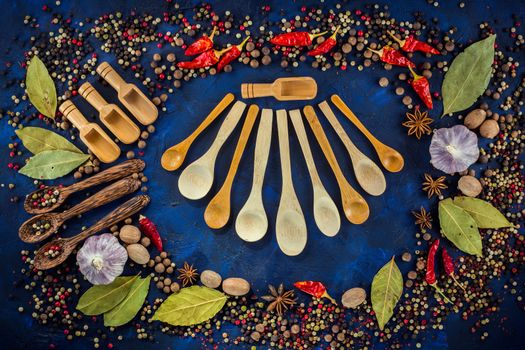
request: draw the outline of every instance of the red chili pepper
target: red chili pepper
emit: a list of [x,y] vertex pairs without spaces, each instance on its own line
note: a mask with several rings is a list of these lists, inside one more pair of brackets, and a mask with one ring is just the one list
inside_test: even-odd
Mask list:
[[226,65],[227,65],[239,57],[245,44],[250,37],[249,36],[245,39],[239,44],[235,46],[232,46],[230,50],[228,51],[223,55],[218,63],[217,67],[217,71],[219,72],[223,70]]
[[307,55],[312,56],[322,55],[332,50],[335,46],[337,44],[336,37],[339,30],[340,26],[338,26],[332,35],[320,44],[315,48],[308,52]]
[[317,37],[326,34],[326,30],[325,32],[315,34],[311,34],[307,32],[295,32],[285,33],[277,35],[270,40],[272,44],[280,46],[309,46],[312,44],[312,40]]
[[214,27],[212,32],[210,36],[204,35],[200,38],[195,41],[195,42],[188,46],[184,53],[187,56],[191,56],[199,54],[209,50],[212,49],[213,45],[213,38],[216,31],[216,27]]
[[337,304],[335,300],[328,294],[325,286],[321,282],[311,281],[302,281],[294,283],[295,287],[300,290],[317,298],[322,298],[324,297],[329,299],[333,304]]
[[150,220],[144,216],[141,215],[139,218],[139,224],[141,231],[144,235],[148,237],[155,246],[159,252],[163,252],[163,245],[161,237],[154,223]]
[[407,38],[403,40],[398,38],[392,33],[388,32],[391,37],[399,44],[401,49],[406,52],[413,52],[417,51],[434,54],[441,54],[438,50],[424,42],[419,41],[412,36],[408,36]]
[[196,57],[191,61],[186,61],[177,63],[177,67],[185,69],[195,69],[209,67],[214,65],[219,62],[219,59],[223,54],[231,49],[231,47],[220,51],[212,49],[202,53]]
[[447,276],[451,277],[455,284],[457,285],[465,291],[466,291],[465,287],[456,279],[454,269],[455,271],[455,268],[453,260],[451,256],[450,256],[445,248],[443,248],[442,253],[442,258],[445,271],[445,272]]
[[400,53],[400,52],[389,46],[386,46],[378,51],[369,48],[367,49],[379,55],[380,59],[384,62],[393,65],[409,67],[415,67],[414,63]]
[[452,303],[444,294],[441,290],[437,285],[437,280],[435,270],[435,256],[439,247],[440,241],[438,238],[432,244],[428,253],[427,260],[426,272],[425,277],[425,281],[431,286],[436,289],[437,292],[442,296],[445,301]]
[[416,92],[427,108],[432,109],[433,107],[433,103],[428,79],[415,73],[411,67],[409,68],[414,78],[410,81],[410,84],[415,92]]

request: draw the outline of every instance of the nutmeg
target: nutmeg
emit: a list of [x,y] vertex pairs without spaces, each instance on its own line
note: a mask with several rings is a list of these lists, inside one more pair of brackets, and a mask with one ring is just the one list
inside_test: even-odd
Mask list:
[[150,259],[150,255],[148,251],[144,246],[140,244],[135,243],[127,246],[127,250],[129,258],[133,261],[137,263],[142,265],[148,263],[149,259]]
[[119,236],[120,240],[127,244],[132,244],[136,243],[140,240],[141,236],[141,233],[138,227],[131,225],[124,225],[120,230]]
[[468,113],[464,120],[464,125],[468,128],[472,130],[477,128],[485,121],[487,114],[485,110],[481,109],[475,109]]
[[481,136],[487,138],[493,138],[497,136],[500,130],[498,122],[492,119],[487,119],[489,120],[485,120],[481,126],[479,131]]
[[467,175],[465,175],[460,178],[458,182],[458,188],[465,196],[472,197],[476,197],[480,194],[482,190],[482,186],[479,180],[473,176]]

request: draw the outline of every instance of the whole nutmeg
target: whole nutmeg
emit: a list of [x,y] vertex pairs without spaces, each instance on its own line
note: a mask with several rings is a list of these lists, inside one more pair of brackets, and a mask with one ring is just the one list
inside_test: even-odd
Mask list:
[[124,225],[120,230],[119,236],[120,240],[127,244],[132,244],[136,243],[140,240],[141,236],[141,233],[138,227],[131,225]]
[[464,120],[464,124],[467,128],[471,129],[475,129],[479,127],[485,120],[487,115],[486,111],[482,109],[475,109],[468,113]]
[[242,296],[247,294],[250,290],[250,286],[249,282],[244,279],[240,278],[231,277],[224,280],[222,284],[222,288],[225,293],[234,296]]
[[222,281],[222,277],[217,272],[210,270],[205,270],[201,272],[200,276],[200,280],[203,285],[210,288],[218,288],[220,285]]
[[150,255],[148,251],[143,245],[136,243],[127,246],[127,250],[129,258],[138,264],[147,264],[150,258]]
[[357,288],[352,288],[348,290],[343,294],[342,299],[342,305],[348,308],[355,308],[363,303],[366,299],[366,292],[363,288],[355,287]]
[[473,176],[467,175],[465,175],[460,178],[458,182],[458,188],[465,196],[472,197],[477,197],[481,192],[483,188],[479,180]]
[[488,119],[483,122],[481,126],[479,131],[481,136],[487,138],[493,138],[497,136],[500,130],[498,122],[492,119]]

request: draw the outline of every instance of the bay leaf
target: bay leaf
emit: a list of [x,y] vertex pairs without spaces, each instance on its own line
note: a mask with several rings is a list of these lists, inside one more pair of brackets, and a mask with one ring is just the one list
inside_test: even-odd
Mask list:
[[20,138],[23,144],[31,153],[36,154],[48,150],[66,150],[78,153],[82,153],[82,151],[64,137],[56,133],[46,129],[37,127],[25,127],[15,131],[16,135]]
[[89,159],[89,155],[63,150],[48,150],[39,153],[30,158],[27,164],[19,170],[20,173],[29,177],[36,179],[54,179],[65,175],[76,169],[82,164]]
[[464,110],[472,106],[479,96],[484,93],[490,80],[494,58],[494,46],[496,35],[492,35],[473,44],[468,47],[461,53],[455,57],[444,78],[442,87],[443,105],[443,116],[455,112]]
[[371,291],[371,297],[372,307],[375,313],[378,324],[382,331],[385,325],[393,315],[394,309],[402,294],[403,290],[403,277],[396,263],[394,256],[392,259],[383,266],[376,274],[372,282]]
[[482,254],[482,240],[476,223],[472,216],[466,211],[460,207],[454,204],[451,198],[447,198],[439,203],[439,220],[443,234],[459,249],[469,254],[481,256]]
[[217,314],[223,307],[228,297],[222,292],[207,287],[199,286],[190,286],[192,287],[182,288],[180,292],[172,295],[165,300],[153,316],[152,320],[156,320],[177,326],[188,326],[198,324],[207,321]]
[[460,207],[470,214],[477,224],[478,228],[485,228],[483,229],[493,228],[493,229],[513,226],[504,215],[489,203],[477,198],[459,196],[454,198],[454,204]]
[[136,276],[125,276],[117,277],[112,283],[105,285],[96,285],[87,290],[80,298],[78,303],[76,309],[87,315],[100,315],[112,309],[120,303],[129,293],[136,280],[138,279],[138,275]]
[[50,118],[54,119],[55,117],[57,105],[57,97],[55,85],[44,64],[36,55],[30,61],[27,69],[26,78],[26,89],[30,101],[40,113]]
[[124,299],[116,306],[104,314],[104,325],[107,327],[115,327],[123,325],[131,321],[140,310],[147,296],[151,280],[151,276],[147,276],[146,278],[142,278],[136,279],[131,288],[131,289]]

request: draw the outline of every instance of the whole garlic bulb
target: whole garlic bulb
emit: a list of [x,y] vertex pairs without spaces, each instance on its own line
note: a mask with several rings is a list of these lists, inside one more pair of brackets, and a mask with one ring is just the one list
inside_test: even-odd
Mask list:
[[81,272],[89,282],[95,285],[106,284],[113,282],[115,278],[122,274],[128,255],[126,249],[121,245],[116,237],[109,233],[90,237],[85,241],[83,247],[77,252],[77,261]]
[[431,157],[431,162],[434,167],[448,174],[452,174],[456,172],[461,172],[465,170],[471,165],[476,162],[479,157],[478,139],[475,133],[471,131],[466,127],[462,125],[457,125],[450,128],[442,128],[435,131],[431,141],[429,150]]

